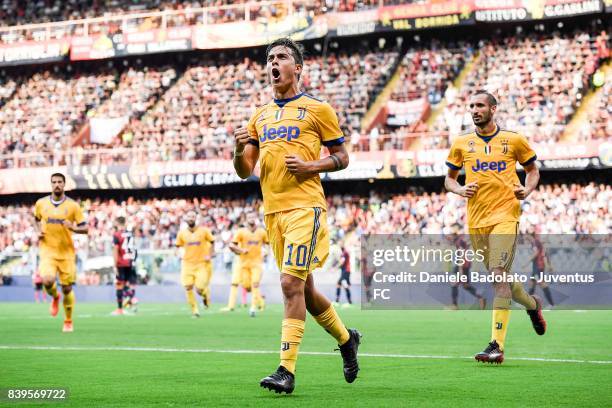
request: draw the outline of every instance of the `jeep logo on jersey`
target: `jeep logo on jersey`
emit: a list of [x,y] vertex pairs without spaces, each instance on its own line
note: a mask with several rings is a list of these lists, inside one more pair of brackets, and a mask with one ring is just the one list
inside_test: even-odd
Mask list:
[[472,166],[472,171],[476,172],[481,171],[485,172],[486,171],[497,171],[498,173],[504,171],[507,167],[506,161],[493,161],[489,162],[485,161],[481,162],[478,158],[475,166]]
[[300,134],[300,129],[296,126],[290,126],[268,127],[268,125],[264,125],[262,134],[259,138],[260,144],[268,140],[272,141],[278,138],[281,139],[285,139],[289,142],[294,139],[298,138]]

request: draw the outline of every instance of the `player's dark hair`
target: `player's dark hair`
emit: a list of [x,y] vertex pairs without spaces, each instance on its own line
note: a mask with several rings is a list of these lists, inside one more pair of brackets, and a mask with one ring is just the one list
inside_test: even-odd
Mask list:
[[266,62],[270,52],[274,47],[281,46],[287,47],[291,50],[295,63],[303,66],[304,54],[304,50],[302,45],[287,37],[276,40],[269,44],[266,50]]
[[482,89],[474,92],[474,95],[478,95],[482,94],[487,96],[487,100],[490,106],[497,106],[497,100],[494,95],[493,95],[487,91]]
[[125,225],[126,221],[126,218],[122,216],[120,216],[117,218],[117,222],[121,225]]
[[58,177],[62,178],[62,179],[65,184],[66,179],[64,175],[62,173],[56,172],[51,175],[51,181],[54,177]]

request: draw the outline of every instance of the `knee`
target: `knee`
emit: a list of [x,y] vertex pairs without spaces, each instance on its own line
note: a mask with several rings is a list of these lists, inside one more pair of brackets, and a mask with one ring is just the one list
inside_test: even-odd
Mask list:
[[196,288],[196,291],[199,295],[203,295],[204,294],[204,290],[200,288]]
[[185,285],[184,288],[185,286],[185,290],[189,291],[193,290],[193,285]]
[[116,282],[115,286],[117,290],[122,290],[124,287],[124,283],[122,282]]
[[64,295],[68,295],[72,290],[72,285],[65,285],[63,286],[62,287],[62,291]]
[[53,279],[47,278],[43,278],[43,285],[47,288],[51,288],[55,282],[55,280]]
[[299,279],[292,276],[283,274],[281,278],[281,286],[283,293],[286,300],[291,300],[300,295],[304,293],[303,286],[300,284]]

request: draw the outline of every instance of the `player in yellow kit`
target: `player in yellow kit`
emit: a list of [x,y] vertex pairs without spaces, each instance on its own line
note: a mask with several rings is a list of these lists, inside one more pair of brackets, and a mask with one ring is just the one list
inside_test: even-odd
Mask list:
[[74,308],[75,298],[72,286],[76,280],[76,256],[71,234],[75,233],[84,234],[88,233],[88,227],[79,204],[64,195],[65,177],[62,173],[54,173],[51,177],[52,194],[38,200],[35,205],[34,214],[37,222],[35,225],[38,230],[40,263],[39,270],[46,292],[51,295],[52,299],[50,310],[51,315],[55,317],[58,313],[59,295],[57,291],[56,280],[58,275],[64,297],[63,302],[65,317],[63,328],[63,332],[73,332],[72,312]]
[[200,226],[196,226],[197,215],[195,211],[189,211],[184,218],[188,228],[179,232],[176,239],[176,246],[183,249],[181,272],[181,284],[185,287],[188,304],[190,305],[193,317],[200,317],[198,306],[193,291],[194,285],[197,292],[201,297],[205,308],[208,308],[210,299],[210,290],[209,286],[212,275],[212,262],[214,237],[208,228]]
[[230,299],[229,309],[233,309],[235,305],[235,300],[238,283],[251,292],[251,305],[249,313],[251,317],[255,316],[257,308],[263,308],[263,299],[260,293],[259,286],[263,269],[263,246],[269,243],[266,232],[263,228],[257,228],[257,221],[255,212],[247,214],[247,228],[240,228],[236,233],[230,245],[230,249],[239,257],[238,266],[235,270],[235,276],[232,277],[232,285]]
[[[546,329],[546,323],[541,312],[541,299],[528,295],[520,282],[512,282],[509,278],[515,252],[520,210],[520,200],[524,200],[537,186],[539,179],[539,172],[535,162],[537,157],[524,136],[514,132],[501,129],[493,119],[497,106],[496,97],[485,91],[477,91],[470,97],[469,108],[476,127],[475,131],[457,137],[452,145],[446,162],[449,170],[444,182],[447,190],[468,198],[468,226],[473,248],[484,255],[485,265],[491,273],[504,278],[493,284],[495,295],[493,303],[492,338],[485,350],[475,355],[476,361],[502,363],[504,358],[504,346],[512,299],[525,307],[537,334],[542,335]],[[518,161],[526,171],[525,186],[521,185],[515,169]],[[466,184],[462,187],[457,180],[459,170],[465,166]]]
[[[342,170],[347,167],[349,159],[336,115],[330,105],[299,91],[299,82],[303,67],[303,58],[301,47],[289,38],[283,38],[271,43],[266,50],[267,72],[274,94],[274,100],[256,109],[246,128],[235,129],[234,167],[241,178],[247,178],[252,174],[258,159],[260,163],[260,180],[263,198],[265,223],[271,247],[281,274],[281,283],[284,299],[284,319],[282,323],[280,365],[276,372],[261,380],[260,386],[278,392],[292,393],[295,385],[294,376],[298,350],[303,337],[306,309],[321,326],[337,340],[343,359],[345,380],[350,383],[354,381],[359,370],[357,352],[361,336],[357,330],[346,328],[328,299],[315,288],[312,270],[322,265],[328,255],[329,241],[326,218],[327,205],[318,173]],[[329,157],[320,158],[321,145],[325,145],[330,153]]]

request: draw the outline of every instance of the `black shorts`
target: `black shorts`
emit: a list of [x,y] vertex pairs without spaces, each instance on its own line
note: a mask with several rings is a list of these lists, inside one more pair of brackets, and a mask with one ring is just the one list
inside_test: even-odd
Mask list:
[[136,279],[136,275],[135,268],[132,266],[128,267],[117,267],[117,272],[116,279],[117,281],[128,282],[131,284],[135,284],[137,280]]
[[337,283],[339,285],[344,281],[348,284],[346,285],[350,285],[350,272],[348,272],[344,270],[342,270],[341,273],[341,275]]
[[36,283],[34,284],[35,288],[35,290],[40,291],[43,289],[43,284],[42,282],[40,283]]

